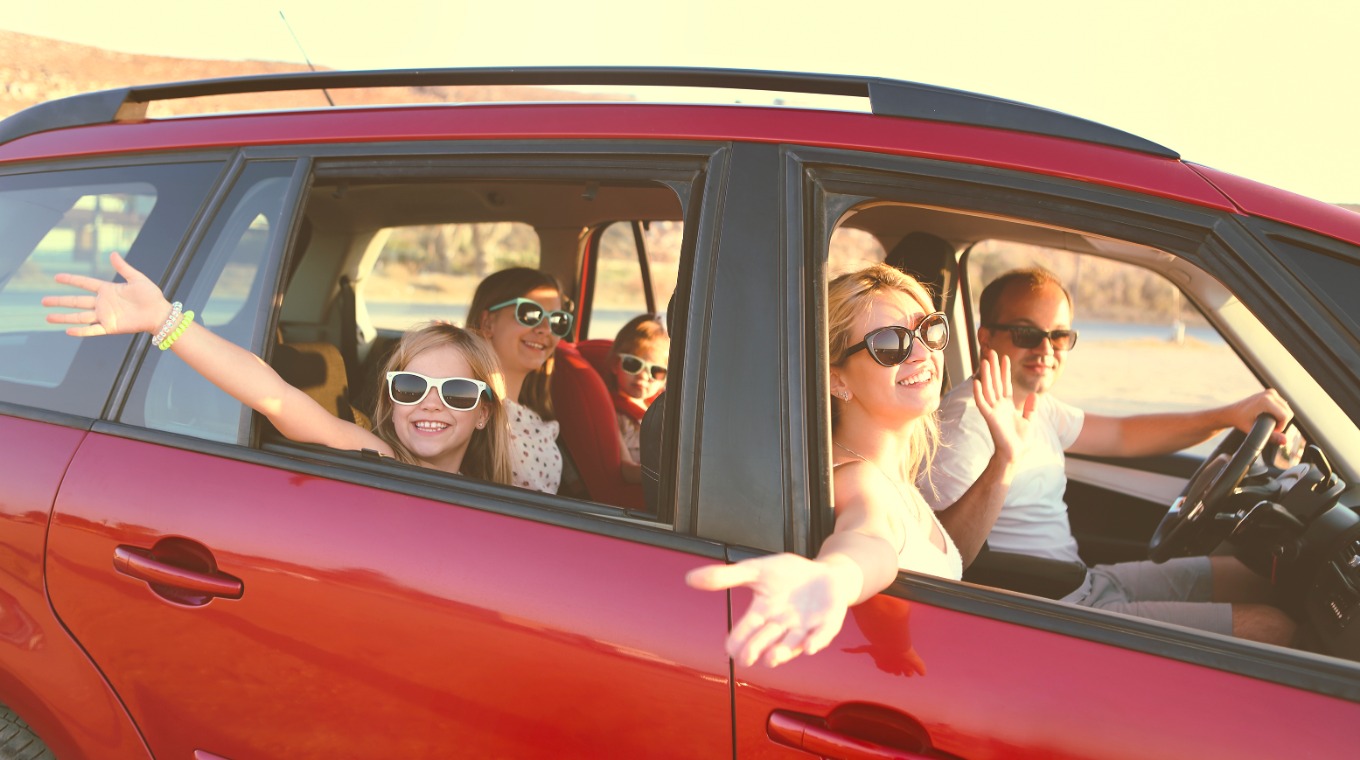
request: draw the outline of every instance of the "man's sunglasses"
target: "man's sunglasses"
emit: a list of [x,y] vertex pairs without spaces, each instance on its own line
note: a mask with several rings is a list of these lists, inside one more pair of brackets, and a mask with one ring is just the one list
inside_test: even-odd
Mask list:
[[526,327],[535,328],[546,319],[551,333],[558,338],[566,337],[570,333],[573,321],[573,315],[565,311],[548,311],[541,305],[533,300],[521,297],[503,302],[490,307],[488,311],[494,311],[513,305],[515,317],[518,323]]
[[663,382],[666,378],[668,370],[666,366],[650,363],[634,355],[624,353],[620,353],[619,356],[621,369],[628,374],[637,375],[645,371],[649,372],[652,379]]
[[1074,347],[1079,333],[1074,329],[1060,329],[1049,331],[1045,331],[1033,326],[1006,324],[996,324],[987,327],[994,331],[1006,331],[1010,333],[1012,342],[1017,348],[1030,349],[1038,347],[1045,338],[1051,342],[1054,350],[1069,350]]
[[896,366],[906,361],[911,353],[914,340],[919,339],[929,350],[940,351],[948,345],[949,329],[947,317],[942,313],[937,312],[925,316],[915,329],[894,325],[877,328],[867,333],[862,341],[850,347],[846,352],[842,361],[861,349],[867,350],[875,362],[886,367]]
[[438,388],[440,398],[448,408],[458,411],[470,411],[477,407],[483,394],[491,398],[491,392],[487,384],[483,381],[461,377],[433,378],[409,371],[395,371],[387,373],[387,379],[390,399],[395,403],[403,405],[416,405],[424,399],[432,387]]

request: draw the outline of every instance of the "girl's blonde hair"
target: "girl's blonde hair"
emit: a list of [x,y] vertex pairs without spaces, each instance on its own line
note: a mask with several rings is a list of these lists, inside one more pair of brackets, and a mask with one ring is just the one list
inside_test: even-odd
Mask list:
[[[919,281],[886,264],[874,264],[864,269],[842,275],[832,280],[828,287],[828,308],[829,352],[833,366],[841,366],[851,345],[859,342],[865,336],[852,334],[855,324],[871,310],[874,298],[883,295],[901,294],[912,298],[928,313],[934,311],[933,300],[929,292]],[[932,413],[913,423],[909,441],[910,455],[907,465],[910,479],[915,481],[921,472],[928,469],[939,446],[940,433],[937,413]],[[833,396],[831,402],[833,432],[839,422],[843,401]]]
[[[621,328],[614,339],[609,357],[611,364],[620,353],[636,353],[641,346],[651,345],[663,339],[670,339],[665,327],[660,321],[658,315],[650,314],[642,314],[632,319]],[[611,391],[616,390],[617,380],[611,371],[605,380]]]
[[[469,308],[466,324],[469,330],[483,331],[492,306],[513,299],[526,296],[529,292],[541,288],[550,288],[557,292],[563,301],[563,311],[574,311],[570,301],[554,276],[540,270],[524,267],[514,267],[493,273],[482,280],[475,292]],[[528,374],[523,383],[517,401],[524,406],[533,410],[545,421],[556,419],[552,406],[550,381],[554,363],[554,356],[549,356],[542,366]]]
[[[473,431],[460,469],[463,475],[507,485],[512,482],[509,437],[509,425],[502,401],[505,394],[505,385],[496,354],[484,338],[470,331],[442,322],[432,322],[407,331],[389,357],[379,377],[385,384],[388,372],[404,370],[416,356],[430,349],[442,346],[451,346],[458,350],[469,363],[474,379],[486,382],[491,392],[489,399],[485,393],[479,403],[489,409],[485,428]],[[421,464],[397,438],[392,421],[393,403],[385,390],[377,396],[374,418],[374,433],[390,446],[398,460],[410,464]]]

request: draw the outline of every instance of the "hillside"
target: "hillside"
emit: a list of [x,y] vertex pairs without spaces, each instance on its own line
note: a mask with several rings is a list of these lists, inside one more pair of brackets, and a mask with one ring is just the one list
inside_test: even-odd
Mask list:
[[[307,71],[307,65],[278,62],[205,60],[137,55],[0,30],[0,114],[0,118],[43,101],[75,94],[131,85],[287,72]],[[607,99],[611,96],[543,88],[480,87],[458,88],[428,87],[330,91],[335,104],[348,106],[398,102],[421,103],[470,101]],[[273,109],[326,106],[325,95],[317,90],[175,101],[154,105],[148,115],[157,116],[253,109]]]
[[[41,102],[70,95],[131,85],[276,73],[307,71],[305,64],[262,61],[231,61],[160,57],[123,53],[0,29],[0,118]],[[474,101],[547,100],[616,100],[619,96],[530,87],[425,87],[333,90],[328,93],[336,105],[357,106],[384,103],[424,103]],[[194,113],[326,106],[326,94],[316,90],[180,100],[153,104],[147,114],[153,117]],[[1360,204],[1341,204],[1345,208],[1360,213]]]

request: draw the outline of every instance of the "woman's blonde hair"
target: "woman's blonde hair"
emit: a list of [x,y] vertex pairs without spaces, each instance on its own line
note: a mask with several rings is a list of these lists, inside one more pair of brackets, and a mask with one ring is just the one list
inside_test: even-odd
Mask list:
[[[636,353],[640,347],[653,345],[663,339],[669,340],[669,336],[658,315],[650,314],[642,314],[631,319],[619,330],[612,344],[609,359],[611,364],[620,353]],[[617,390],[617,381],[612,371],[606,378],[606,383],[610,390]]]
[[[524,267],[514,267],[493,273],[482,280],[475,292],[469,308],[466,324],[470,330],[483,331],[492,306],[513,299],[526,296],[529,292],[541,288],[549,288],[557,292],[563,301],[563,310],[573,311],[570,301],[554,276],[540,270]],[[552,355],[539,368],[528,374],[523,383],[517,401],[524,406],[533,410],[545,421],[556,419],[552,406],[550,381],[554,363]]]
[[[846,359],[846,351],[865,337],[851,332],[862,317],[870,312],[874,298],[883,295],[899,294],[913,298],[927,313],[934,312],[933,300],[929,292],[919,281],[886,264],[874,264],[864,269],[842,275],[832,280],[828,287],[828,310],[829,352],[833,366],[841,366]],[[930,413],[913,424],[909,442],[911,455],[907,464],[909,476],[914,482],[921,472],[928,469],[939,446],[940,433],[937,413]],[[831,403],[833,432],[839,422],[843,401],[832,396]]]
[[[509,425],[502,401],[505,394],[505,385],[496,354],[484,338],[470,331],[442,322],[432,322],[407,331],[389,357],[379,377],[381,382],[386,382],[387,372],[404,370],[417,355],[436,347],[451,346],[459,351],[468,362],[473,378],[488,383],[490,398],[485,393],[479,403],[489,410],[486,426],[472,433],[460,470],[463,475],[507,485],[512,482],[509,437]],[[385,390],[377,396],[374,418],[374,433],[390,446],[398,460],[410,464],[421,464],[397,438],[392,420],[393,402]]]

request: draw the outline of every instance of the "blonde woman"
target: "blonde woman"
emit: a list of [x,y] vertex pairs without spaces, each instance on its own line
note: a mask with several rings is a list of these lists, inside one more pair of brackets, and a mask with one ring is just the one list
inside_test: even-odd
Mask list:
[[[939,437],[935,413],[939,405],[943,365],[942,350],[950,339],[947,316],[933,311],[931,296],[917,280],[881,263],[834,279],[828,289],[830,371],[834,528],[814,559],[787,553],[695,569],[686,577],[691,586],[711,591],[748,585],[755,594],[751,607],[732,627],[726,650],[740,665],[779,665],[803,653],[815,654],[838,634],[847,610],[890,586],[900,569],[959,579],[963,571],[959,552],[915,486],[918,474],[929,465]],[[1010,401],[1009,370],[990,356],[981,369],[974,389],[997,443],[993,464],[963,498],[978,498],[1008,483],[1015,450],[1028,422]]]

